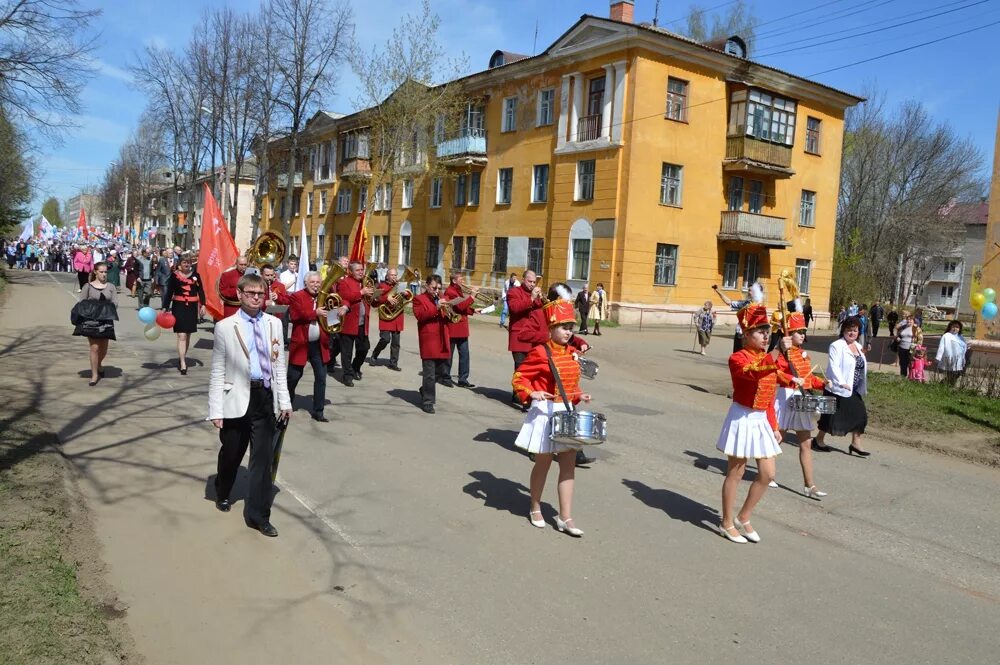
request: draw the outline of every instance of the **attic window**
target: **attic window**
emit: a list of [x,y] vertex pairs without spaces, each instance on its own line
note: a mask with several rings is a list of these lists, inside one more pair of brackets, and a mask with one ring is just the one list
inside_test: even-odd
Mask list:
[[746,44],[739,36],[733,36],[726,40],[724,48],[725,53],[740,58],[747,58],[747,49]]
[[497,49],[491,57],[489,64],[489,68],[493,68],[503,66],[505,63],[504,52]]

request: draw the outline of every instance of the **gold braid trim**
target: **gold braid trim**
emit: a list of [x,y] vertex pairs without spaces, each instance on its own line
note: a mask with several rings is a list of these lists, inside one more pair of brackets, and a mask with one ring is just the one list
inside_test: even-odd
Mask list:
[[743,372],[759,371],[777,369],[777,365],[773,361],[769,364],[766,364],[765,358],[770,358],[770,354],[763,354],[760,358],[746,365],[742,368]]

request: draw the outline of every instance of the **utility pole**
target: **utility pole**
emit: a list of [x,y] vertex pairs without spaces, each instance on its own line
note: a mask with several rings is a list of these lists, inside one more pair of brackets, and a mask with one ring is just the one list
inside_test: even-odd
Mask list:
[[129,179],[126,174],[125,181],[124,206],[122,229],[122,233],[126,233],[126,228],[128,228],[130,224],[129,216],[128,211],[129,211],[128,202]]

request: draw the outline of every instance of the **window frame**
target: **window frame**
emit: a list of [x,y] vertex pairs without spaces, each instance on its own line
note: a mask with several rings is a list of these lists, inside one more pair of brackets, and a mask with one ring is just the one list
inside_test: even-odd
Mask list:
[[[429,235],[426,237],[425,250],[425,267],[436,269],[440,261],[440,237],[436,235]],[[432,255],[432,248],[433,250],[433,261],[431,261]]]
[[476,261],[477,236],[465,236],[465,242],[466,250],[464,267],[467,270],[471,271],[475,269]]
[[[745,186],[746,184],[744,176],[730,176],[727,185],[727,207],[728,211],[742,211],[745,198]],[[738,191],[739,197],[738,205],[734,208],[735,197]],[[739,187],[735,189],[734,184],[739,181]]]
[[[588,159],[586,160],[578,160],[576,170],[576,185],[574,195],[574,201],[581,202],[588,201],[593,202],[596,186],[596,159]],[[584,170],[584,165],[589,165],[590,172],[585,174]],[[589,192],[589,196],[585,196]]]
[[[577,281],[589,281],[593,244],[591,238],[574,238],[571,240],[570,253],[570,280]],[[578,265],[578,261],[583,254],[577,250],[578,243],[586,243],[586,266]],[[577,271],[578,267],[582,268],[581,272]]]
[[514,132],[517,128],[517,116],[518,96],[504,97],[502,104],[501,125],[501,133]]
[[[726,250],[723,258],[722,289],[734,290],[738,289],[739,285],[741,253],[737,250]],[[730,261],[731,257],[736,260]]]
[[481,187],[481,171],[474,171],[470,173],[469,184],[469,194],[467,198],[467,206],[476,206],[480,205]]
[[[683,166],[666,162],[662,162],[661,174],[660,203],[662,205],[673,207],[682,207],[683,203]],[[670,183],[675,183],[674,191],[676,200],[668,200],[669,188]],[[668,169],[676,169],[676,175],[671,177],[668,173]]]
[[455,196],[454,203],[456,207],[462,206],[463,208],[466,204],[467,194],[467,187],[468,175],[463,173],[458,175],[455,180]]
[[[811,116],[807,116],[806,121],[806,134],[804,150],[807,154],[821,155],[822,125],[822,120]],[[812,123],[815,123],[815,127],[811,127]]]
[[[799,226],[809,228],[815,228],[816,224],[816,206],[817,192],[810,190],[802,189],[800,196],[799,218],[798,223]],[[807,198],[807,194],[812,196]]]
[[[498,236],[494,237],[493,248],[492,273],[507,273],[507,269],[509,257],[509,237]],[[502,246],[502,263],[500,260],[500,250]]]
[[404,209],[408,209],[413,207],[413,203],[414,181],[411,179],[407,179],[403,181],[401,208]]
[[442,208],[443,190],[443,179],[440,177],[433,177],[431,184],[431,189],[429,199],[429,207],[433,209]]
[[[688,110],[689,89],[690,81],[671,76],[668,76],[667,87],[667,98],[666,103],[665,118],[676,122],[687,123],[688,119],[687,108]],[[678,83],[682,85],[682,90],[678,92],[671,89],[671,83]]]
[[795,270],[796,281],[799,287],[800,293],[807,296],[810,294],[811,284],[811,277],[813,261],[810,259],[796,259]]
[[[535,164],[532,170],[532,186],[531,203],[548,203],[548,189],[550,168],[548,164]],[[544,178],[539,179],[539,170],[544,168]]]
[[551,126],[554,122],[555,88],[548,88],[539,91],[538,98],[538,103],[536,115],[536,127]]
[[314,192],[310,192],[307,196],[307,200],[306,213],[307,216],[313,216]]
[[325,190],[320,192],[319,213],[321,215],[325,215],[327,210],[327,193]]
[[[512,201],[513,179],[513,167],[507,167],[505,168],[499,168],[497,174],[497,188],[496,201],[497,205],[511,205]],[[504,175],[508,176],[505,189]],[[506,192],[506,199],[505,201],[503,195]]]
[[545,239],[541,237],[528,237],[528,250],[527,269],[533,271],[539,276],[543,276],[544,252]]
[[362,186],[358,188],[359,194],[357,211],[359,214],[366,209],[368,201],[368,191],[367,186]]
[[452,270],[459,270],[463,269],[464,247],[464,236],[453,236],[453,243]]
[[[676,286],[677,281],[679,246],[674,244],[662,243],[657,243],[654,255],[654,271],[653,280],[654,286]],[[661,248],[667,251],[661,257]],[[672,256],[669,254],[672,247]]]
[[351,205],[352,201],[353,188],[348,186],[343,186],[338,189],[336,206],[335,211],[336,214],[349,214],[352,209]]

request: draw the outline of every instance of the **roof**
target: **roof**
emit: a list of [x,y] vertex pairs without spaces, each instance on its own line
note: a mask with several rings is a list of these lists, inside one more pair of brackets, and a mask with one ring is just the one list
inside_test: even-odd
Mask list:
[[985,201],[974,203],[967,203],[957,204],[956,208],[964,217],[964,224],[972,226],[986,226],[988,222],[989,203]]

